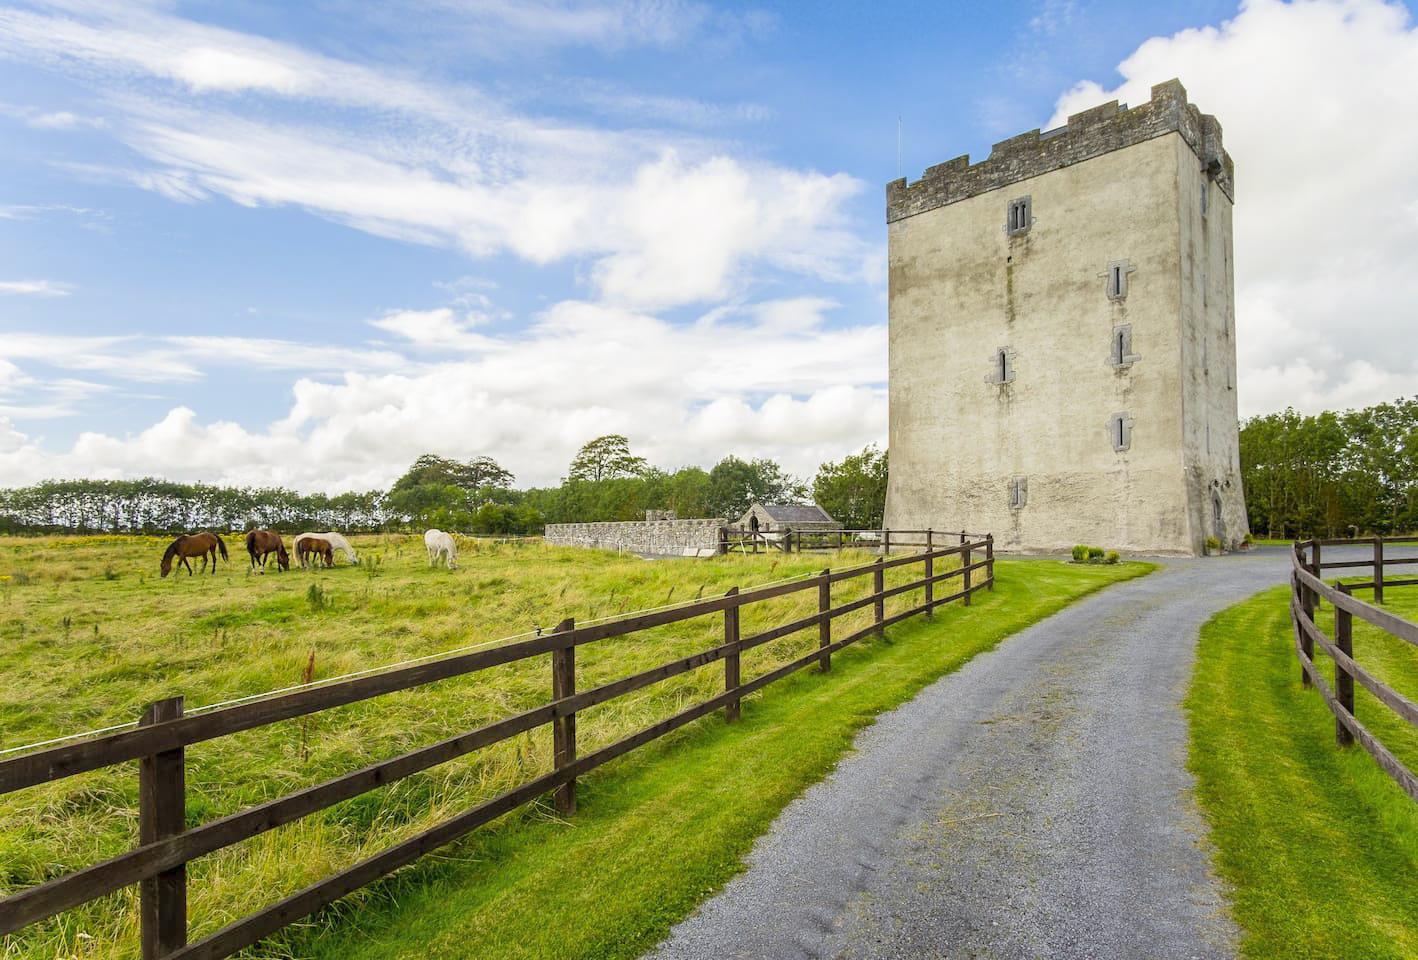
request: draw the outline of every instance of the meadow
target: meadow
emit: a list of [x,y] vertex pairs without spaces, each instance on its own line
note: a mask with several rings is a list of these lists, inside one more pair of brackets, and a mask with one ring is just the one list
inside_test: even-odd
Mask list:
[[[164,540],[132,537],[0,538],[0,638],[6,669],[0,676],[0,750],[131,721],[153,700],[183,694],[187,710],[550,628],[567,616],[583,622],[872,561],[868,553],[654,560],[526,543],[464,542],[459,571],[428,567],[420,538],[387,535],[356,538],[361,564],[253,575],[237,538],[227,538],[232,558],[213,575],[157,577]],[[713,877],[733,871],[738,851],[792,795],[831,766],[862,722],[1010,632],[1100,586],[1147,570],[1143,564],[1088,568],[1050,560],[1001,560],[1001,588],[966,610],[954,605],[929,623],[916,619],[835,659],[832,681],[856,685],[814,704],[811,730],[777,730],[750,721],[807,701],[793,697],[814,686],[805,674],[747,702],[743,727],[788,747],[784,761],[762,771],[731,832],[703,854]],[[188,822],[205,821],[548,700],[549,666],[538,658],[201,744],[188,750]],[[193,938],[550,768],[551,733],[536,730],[189,864],[189,910]],[[22,889],[131,847],[136,836],[136,776],[132,763],[0,797],[0,893]],[[332,931],[369,923],[431,883],[450,882],[484,849],[566,826],[539,804],[361,896],[248,952],[261,957],[348,955],[347,946],[326,954]],[[132,888],[0,940],[4,957],[136,957],[136,890]],[[711,646],[721,638],[721,619],[708,617],[580,648],[577,685],[591,686]],[[577,736],[584,752],[615,740],[721,690],[722,670],[697,670],[579,715]],[[647,792],[658,796],[703,779],[689,753],[647,775],[638,753],[587,779],[587,797],[630,777],[670,778]],[[644,941],[704,894],[704,875],[690,871],[665,914],[658,905],[627,920]],[[815,611],[815,591],[804,591],[744,610],[743,634]],[[807,630],[744,655],[745,680],[800,655],[817,642]],[[708,717],[645,754],[674,756],[677,743],[706,739],[723,750],[725,726]],[[834,585],[834,601],[863,596],[871,585],[869,577]],[[593,834],[596,803],[587,803],[573,833]],[[530,935],[508,931],[496,937],[517,954]],[[833,625],[844,632],[870,622],[866,609]],[[663,858],[642,881],[666,889]],[[480,874],[469,882],[482,892],[499,887]],[[888,586],[914,578],[902,569],[888,572]],[[532,911],[539,936],[556,927]],[[640,941],[617,934],[620,956]],[[886,614],[911,602],[895,597]],[[778,755],[764,743],[759,759]]]

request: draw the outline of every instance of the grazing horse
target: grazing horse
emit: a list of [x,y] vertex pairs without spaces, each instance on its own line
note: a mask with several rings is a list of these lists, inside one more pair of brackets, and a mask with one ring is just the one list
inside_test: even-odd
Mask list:
[[264,574],[269,553],[276,552],[279,570],[288,570],[290,566],[290,557],[279,534],[265,530],[253,530],[247,533],[245,540],[250,559],[252,569],[256,569],[259,558],[260,572]]
[[[337,532],[332,531],[323,533],[311,532],[301,533],[294,539],[297,541],[304,538],[311,537],[325,540],[330,546],[332,550],[340,550],[344,552],[348,560],[352,563],[358,563],[358,559],[354,549],[346,538]],[[297,557],[299,553],[297,548]]]
[[161,562],[161,577],[165,578],[172,570],[174,558],[187,568],[190,576],[194,574],[188,558],[201,556],[202,560],[202,570],[206,572],[208,557],[211,561],[211,572],[215,574],[218,550],[223,559],[229,559],[225,543],[219,535],[206,531],[195,534],[178,536],[166,549]]
[[457,545],[451,534],[435,529],[429,529],[424,536],[424,541],[428,555],[429,565],[434,567],[440,558],[445,558],[448,570],[457,570]]
[[329,541],[315,536],[305,535],[295,540],[295,545],[297,556],[302,567],[307,566],[307,560],[314,558],[323,559],[326,567],[333,567],[333,549]]

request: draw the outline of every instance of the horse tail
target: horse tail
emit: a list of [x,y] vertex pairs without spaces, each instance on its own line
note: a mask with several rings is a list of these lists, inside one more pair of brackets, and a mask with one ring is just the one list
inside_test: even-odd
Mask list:
[[218,534],[214,532],[213,535],[217,542],[222,558],[225,560],[229,559],[227,548],[222,537]]

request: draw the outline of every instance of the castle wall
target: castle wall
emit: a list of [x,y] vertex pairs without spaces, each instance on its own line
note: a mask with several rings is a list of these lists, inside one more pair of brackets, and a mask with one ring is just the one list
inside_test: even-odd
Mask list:
[[[1193,542],[1201,545],[1211,535],[1233,547],[1249,530],[1242,485],[1239,453],[1232,230],[1233,203],[1225,193],[1206,188],[1207,178],[1186,149],[1180,147],[1178,213],[1180,229],[1183,351],[1182,360],[1186,481],[1188,489],[1189,519]],[[1220,524],[1216,519],[1218,500],[1220,505]]]
[[[1212,530],[1212,492],[1219,492],[1228,542],[1246,533],[1236,450],[1234,330],[1229,257],[1231,166],[1220,147],[1220,126],[1187,104],[1179,83],[1155,87],[1153,103],[1127,111],[1112,104],[1071,117],[1069,127],[1040,137],[1037,132],[998,144],[988,160],[971,168],[966,158],[930,169],[919,184],[888,186],[890,317],[890,470],[886,523],[891,528],[988,529],[1001,549],[1047,552],[1086,542],[1132,552],[1197,553]],[[1029,200],[1029,227],[1015,233],[1006,228],[1010,203]],[[1208,183],[1209,214],[1203,223],[1191,217],[1203,182]],[[1109,297],[1110,266],[1122,266],[1126,295]],[[1197,148],[1214,151],[1215,162],[1200,163]],[[1117,443],[1117,417],[1125,422],[1125,443]],[[1114,349],[1120,330],[1127,340],[1125,352]],[[1012,503],[1023,480],[1023,505]]]
[[720,528],[726,523],[723,519],[705,519],[549,524],[545,527],[544,542],[551,545],[595,548],[658,556],[712,556],[718,549]]

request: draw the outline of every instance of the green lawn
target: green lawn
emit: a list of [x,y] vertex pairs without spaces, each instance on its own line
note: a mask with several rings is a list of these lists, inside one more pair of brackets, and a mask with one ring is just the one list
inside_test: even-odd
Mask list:
[[[1343,751],[1335,746],[1334,720],[1316,691],[1302,689],[1288,616],[1288,587],[1263,593],[1218,615],[1203,628],[1196,669],[1187,703],[1192,732],[1191,759],[1202,807],[1211,829],[1220,874],[1231,887],[1235,918],[1243,933],[1242,952],[1246,958],[1358,960],[1362,958],[1412,958],[1418,955],[1418,808],[1358,746]],[[1355,656],[1410,698],[1418,693],[1418,650],[1356,625]],[[1418,734],[1360,690],[1355,714],[1409,765],[1418,761]],[[1418,590],[1391,588],[1389,607],[1411,618],[1418,613]],[[1333,610],[1326,605],[1316,620],[1332,634]],[[1317,656],[1322,672],[1332,679],[1332,662]]]

